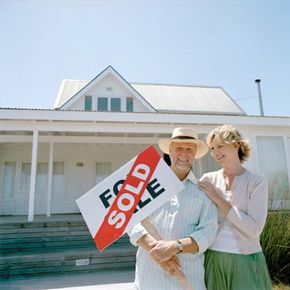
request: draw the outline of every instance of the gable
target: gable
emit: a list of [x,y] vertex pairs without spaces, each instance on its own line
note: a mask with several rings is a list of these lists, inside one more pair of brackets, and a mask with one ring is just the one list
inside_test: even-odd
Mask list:
[[98,111],[100,103],[105,100],[108,105],[108,111],[112,111],[113,106],[115,101],[119,102],[120,106],[120,111],[126,111],[126,108],[128,101],[133,102],[134,112],[155,112],[155,110],[142,96],[111,67],[110,66],[90,82],[74,80],[64,80],[60,88],[54,108],[61,110],[85,110],[86,106],[86,98],[91,100],[91,111]]

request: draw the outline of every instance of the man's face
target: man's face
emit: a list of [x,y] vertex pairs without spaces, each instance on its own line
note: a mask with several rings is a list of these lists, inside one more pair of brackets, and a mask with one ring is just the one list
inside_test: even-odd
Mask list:
[[174,172],[178,175],[183,174],[187,174],[189,171],[191,167],[196,154],[196,145],[192,143],[188,142],[172,142],[169,149],[169,153],[171,161],[171,167]]

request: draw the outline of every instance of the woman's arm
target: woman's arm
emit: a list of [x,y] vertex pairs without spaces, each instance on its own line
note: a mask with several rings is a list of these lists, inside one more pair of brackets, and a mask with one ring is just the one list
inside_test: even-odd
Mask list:
[[[238,194],[244,195],[244,198],[248,198],[247,203],[247,212],[240,209],[238,204],[232,204],[228,202],[222,197],[220,189],[211,184],[208,179],[204,178],[204,180],[199,182],[200,187],[213,201],[217,206],[224,214],[229,221],[241,232],[248,237],[254,238],[259,237],[264,227],[267,215],[268,203],[268,187],[267,180],[263,176],[255,175],[254,178],[256,179],[253,186],[249,186],[246,184],[241,184],[237,190]],[[249,188],[251,191],[249,194],[246,190]]]

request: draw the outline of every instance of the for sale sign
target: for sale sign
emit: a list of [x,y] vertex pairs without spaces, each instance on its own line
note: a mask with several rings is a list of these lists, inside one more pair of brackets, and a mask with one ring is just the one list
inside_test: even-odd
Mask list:
[[93,188],[76,201],[81,212],[100,252],[120,237],[136,224],[140,222],[167,201],[175,194],[183,189],[183,185],[154,148],[150,146],[114,173]]

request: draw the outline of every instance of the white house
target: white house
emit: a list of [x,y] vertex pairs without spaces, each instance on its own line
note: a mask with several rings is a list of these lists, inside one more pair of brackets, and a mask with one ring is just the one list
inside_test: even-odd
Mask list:
[[[153,144],[158,149],[157,143],[160,138],[170,137],[173,128],[179,126],[190,126],[200,133],[201,138],[205,138],[207,133],[219,124],[230,123],[239,129],[244,136],[249,139],[252,145],[252,154],[245,167],[264,173],[269,178],[270,200],[282,201],[288,208],[290,204],[290,117],[272,117],[248,116],[221,87],[207,87],[129,83],[113,68],[109,66],[91,81],[63,80],[53,109],[32,109],[0,108],[0,215],[27,215],[30,222],[36,214],[79,213],[75,200],[98,182],[125,163],[149,145]],[[217,167],[209,154],[194,165],[197,176]],[[270,206],[276,206],[272,201]]]

